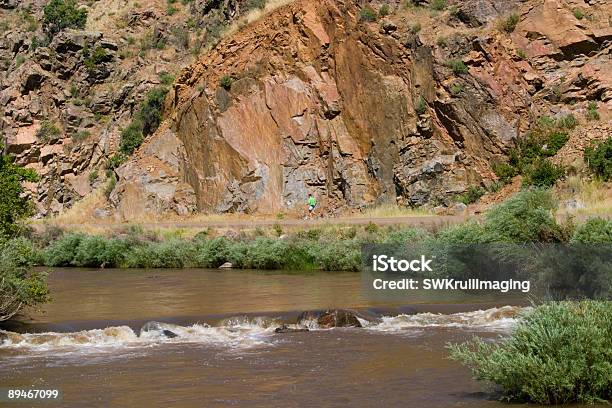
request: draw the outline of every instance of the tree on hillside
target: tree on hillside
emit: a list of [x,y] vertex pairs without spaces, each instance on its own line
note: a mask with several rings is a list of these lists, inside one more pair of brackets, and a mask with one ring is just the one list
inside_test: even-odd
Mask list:
[[75,0],[50,0],[44,8],[44,12],[43,25],[46,32],[52,37],[64,29],[69,28],[73,28],[84,29],[87,19],[87,10],[78,8]]
[[[35,181],[39,179],[35,171],[17,166],[14,162],[12,157],[1,153],[0,158],[0,298],[0,321],[8,320],[20,311],[23,307],[36,305],[48,301],[48,290],[46,284],[46,274],[34,271],[30,268],[31,264],[22,260],[29,257],[18,256],[32,249],[25,238],[15,238],[22,229],[20,222],[26,217],[33,213],[33,206],[29,200],[24,194],[23,181]],[[0,152],[4,151],[4,147],[0,142]]]
[[[32,215],[33,211],[32,203],[24,195],[24,189],[22,183],[28,181],[32,182],[38,181],[39,177],[33,169],[26,169],[18,166],[14,163],[13,158],[3,153],[0,156],[0,190],[3,194],[0,194],[0,243],[17,235],[21,229],[20,221],[26,217]],[[0,144],[0,151],[4,150],[3,144]]]

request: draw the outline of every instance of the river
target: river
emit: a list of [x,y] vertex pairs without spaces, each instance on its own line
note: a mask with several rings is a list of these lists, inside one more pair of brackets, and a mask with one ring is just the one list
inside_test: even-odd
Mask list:
[[[0,348],[0,387],[60,389],[62,400],[44,404],[66,407],[371,407],[504,407],[493,389],[472,379],[469,370],[446,358],[445,345],[449,342],[461,342],[477,335],[496,341],[509,333],[524,299],[479,297],[457,294],[455,298],[437,298],[418,293],[408,302],[373,301],[365,296],[359,273],[301,273],[245,271],[187,270],[108,270],[56,269],[50,273],[49,283],[54,300],[39,310],[4,328],[9,331]],[[315,322],[308,324],[312,331],[278,334],[273,330],[283,323],[294,324],[300,311],[349,307],[374,319],[362,328],[317,329]],[[147,321],[161,322],[155,330],[139,332]],[[168,338],[161,329],[167,329],[178,337]]]

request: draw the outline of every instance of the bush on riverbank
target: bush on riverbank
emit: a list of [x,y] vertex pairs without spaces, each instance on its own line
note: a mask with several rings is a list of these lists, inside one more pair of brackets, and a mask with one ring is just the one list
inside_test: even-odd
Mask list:
[[563,404],[573,402],[588,403],[606,401],[612,399],[612,301],[582,301],[578,302],[555,302],[542,305],[527,313],[520,322],[510,338],[500,343],[491,343],[478,339],[459,345],[450,345],[450,357],[470,366],[478,379],[489,381],[501,387],[505,398],[512,400],[525,400],[543,404]]
[[559,242],[566,242],[571,234],[571,226],[565,226],[558,224],[553,215],[553,211],[558,207],[550,191],[538,189],[524,190],[488,211],[482,224],[471,222],[451,227],[441,232],[438,237],[443,243],[452,244],[509,243]]

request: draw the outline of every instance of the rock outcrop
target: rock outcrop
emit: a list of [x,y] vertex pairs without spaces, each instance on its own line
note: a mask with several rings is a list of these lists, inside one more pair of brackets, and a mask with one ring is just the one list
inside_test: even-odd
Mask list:
[[[610,76],[602,66],[609,61],[609,43],[601,28],[586,29],[575,23],[569,24],[559,1],[547,0],[541,6],[534,3],[469,1],[459,6],[458,14],[478,26],[496,21],[516,9],[523,17],[513,34],[494,32],[487,35],[456,33],[443,48],[426,44],[409,29],[409,24],[367,23],[360,21],[356,2],[327,0],[319,2],[296,1],[220,42],[218,47],[181,73],[168,100],[168,127],[175,133],[184,155],[181,170],[173,175],[192,187],[197,210],[208,212],[272,212],[303,205],[309,193],[317,195],[328,212],[345,206],[356,208],[387,201],[416,207],[434,203],[452,205],[452,197],[474,185],[487,185],[496,179],[490,165],[501,160],[513,138],[526,131],[532,117],[555,102],[547,98],[562,71],[566,78],[561,96],[572,101],[609,100]],[[129,188],[147,190],[146,179],[123,178],[118,185],[119,191]],[[446,64],[450,60],[462,60],[467,70],[454,73]],[[533,59],[533,64],[516,57],[515,46],[520,47]],[[220,86],[222,77],[232,77],[231,86]],[[165,198],[166,205],[178,201],[176,196]],[[145,155],[134,160],[134,166],[149,158]],[[569,85],[582,80],[587,86]]]

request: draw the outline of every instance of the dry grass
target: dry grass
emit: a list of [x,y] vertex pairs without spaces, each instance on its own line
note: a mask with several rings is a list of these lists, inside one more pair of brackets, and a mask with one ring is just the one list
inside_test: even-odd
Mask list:
[[558,186],[557,191],[557,196],[561,202],[571,200],[575,200],[579,203],[580,207],[574,209],[565,207],[560,210],[560,213],[581,216],[588,216],[593,215],[607,217],[612,217],[612,183],[607,183],[596,180],[586,180],[576,176],[572,176]]
[[354,215],[355,218],[382,218],[405,217],[412,217],[433,215],[431,212],[425,209],[417,208],[403,207],[392,204],[383,204],[375,207],[367,208],[364,212]]
[[294,2],[296,0],[268,0],[266,4],[264,9],[259,9],[257,8],[249,11],[244,15],[234,22],[224,30],[221,34],[221,38],[224,38],[233,34],[245,26],[260,19],[278,8],[283,6]]

